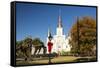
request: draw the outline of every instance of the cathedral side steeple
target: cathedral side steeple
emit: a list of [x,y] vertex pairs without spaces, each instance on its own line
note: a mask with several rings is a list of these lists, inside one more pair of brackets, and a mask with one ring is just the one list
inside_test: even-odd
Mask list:
[[50,34],[50,29],[48,27],[48,38]]
[[48,30],[48,37],[51,36],[51,31],[49,27]]

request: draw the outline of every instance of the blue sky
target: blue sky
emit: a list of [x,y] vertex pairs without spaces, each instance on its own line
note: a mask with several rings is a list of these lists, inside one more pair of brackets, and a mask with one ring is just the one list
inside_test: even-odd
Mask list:
[[47,37],[48,28],[50,28],[52,33],[52,35],[56,34],[56,30],[58,22],[59,10],[60,8],[61,12],[62,21],[64,32],[64,34],[67,35],[71,28],[73,24],[74,22],[75,24],[76,18],[77,16],[81,17],[85,16],[89,16],[95,18],[96,18],[96,8],[94,7],[85,7],[73,6],[69,6],[53,5],[39,4],[35,4],[21,3],[17,3],[16,6],[16,39],[17,41],[22,40],[26,37],[31,35],[33,39],[34,38],[37,37],[41,39],[41,40],[45,42]]

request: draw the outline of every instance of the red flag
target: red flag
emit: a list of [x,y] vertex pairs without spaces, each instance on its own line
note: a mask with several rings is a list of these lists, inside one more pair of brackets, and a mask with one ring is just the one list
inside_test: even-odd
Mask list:
[[51,51],[53,44],[52,42],[48,42],[48,52],[51,53]]

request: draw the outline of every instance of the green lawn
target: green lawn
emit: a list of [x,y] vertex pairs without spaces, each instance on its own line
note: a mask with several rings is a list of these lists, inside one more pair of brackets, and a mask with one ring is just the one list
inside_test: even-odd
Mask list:
[[[78,62],[75,60],[82,61],[90,61],[87,59],[93,58],[91,57],[81,57],[67,56],[60,56],[58,57],[52,58],[51,61],[53,63],[57,63],[70,62]],[[17,61],[16,64],[19,65],[23,65],[36,64],[48,64],[49,60],[48,61],[48,57],[45,59],[41,59],[43,58],[36,59],[32,61]]]

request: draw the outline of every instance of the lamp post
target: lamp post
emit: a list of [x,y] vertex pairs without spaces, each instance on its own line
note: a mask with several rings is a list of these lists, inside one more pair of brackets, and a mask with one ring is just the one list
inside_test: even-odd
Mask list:
[[51,55],[51,52],[53,44],[51,41],[53,37],[52,38],[51,33],[48,38],[49,39],[48,43],[48,47],[49,57],[49,65],[51,62],[51,57],[50,59]]

